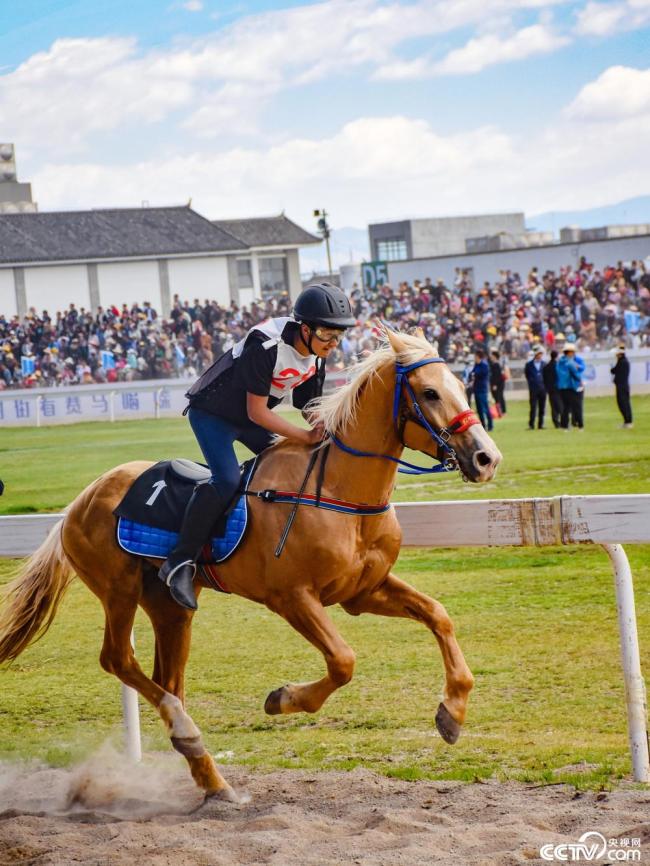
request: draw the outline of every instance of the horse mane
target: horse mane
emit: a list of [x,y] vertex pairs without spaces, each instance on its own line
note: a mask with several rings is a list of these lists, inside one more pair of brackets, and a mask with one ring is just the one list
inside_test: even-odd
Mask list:
[[436,353],[431,345],[423,336],[399,333],[400,339],[404,344],[404,349],[397,353],[393,349],[387,339],[383,339],[379,347],[363,360],[344,369],[349,379],[347,383],[331,393],[315,399],[309,404],[308,409],[314,421],[323,423],[326,433],[343,432],[347,426],[355,422],[359,403],[359,397],[364,386],[384,367],[389,363],[411,364],[427,357],[435,357]]

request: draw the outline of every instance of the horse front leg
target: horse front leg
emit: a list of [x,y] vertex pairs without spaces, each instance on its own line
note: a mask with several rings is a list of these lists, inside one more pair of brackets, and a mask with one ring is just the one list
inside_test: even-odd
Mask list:
[[316,712],[333,692],[350,681],[352,677],[355,663],[355,654],[339,634],[318,598],[311,594],[305,592],[275,602],[270,608],[284,618],[323,654],[327,667],[327,675],[318,681],[295,684],[287,684],[275,690],[268,695],[264,707],[266,713],[270,715],[300,712]]
[[434,635],[439,645],[444,663],[446,678],[443,698],[436,715],[436,726],[441,736],[450,744],[455,743],[460,735],[461,727],[465,720],[469,693],[473,686],[474,680],[455,636],[453,624],[443,605],[412,587],[390,572],[384,581],[374,591],[361,595],[342,605],[349,614],[356,615],[363,613],[410,618],[424,624]]

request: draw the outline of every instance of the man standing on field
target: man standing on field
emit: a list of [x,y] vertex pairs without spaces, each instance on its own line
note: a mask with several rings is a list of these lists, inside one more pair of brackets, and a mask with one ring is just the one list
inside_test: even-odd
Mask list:
[[557,384],[557,362],[558,354],[557,350],[550,351],[550,359],[543,368],[543,376],[544,384],[549,400],[551,410],[552,420],[555,428],[561,428],[562,406],[562,402],[560,393]]
[[475,353],[475,363],[472,369],[470,381],[473,386],[478,416],[484,428],[490,432],[493,428],[493,424],[492,417],[489,410],[489,367],[485,357],[485,352],[481,349],[477,349]]
[[617,359],[616,364],[609,370],[614,378],[614,383],[616,387],[616,397],[618,407],[623,417],[623,422],[622,427],[628,429],[633,427],[632,412],[630,401],[629,379],[630,371],[630,365],[625,353],[625,345],[620,344],[615,351]]
[[535,427],[535,421],[537,416],[538,429],[544,429],[544,419],[546,399],[546,393],[543,374],[543,351],[541,346],[537,345],[532,348],[533,354],[533,358],[526,363],[525,368],[525,375],[528,383],[530,407],[528,430],[533,430]]

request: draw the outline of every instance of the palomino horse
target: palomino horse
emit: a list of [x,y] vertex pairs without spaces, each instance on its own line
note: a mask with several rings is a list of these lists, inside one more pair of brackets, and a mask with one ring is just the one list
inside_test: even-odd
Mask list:
[[[473,679],[454,634],[453,625],[443,606],[390,573],[400,549],[400,528],[392,507],[371,516],[302,506],[281,558],[274,556],[275,541],[282,531],[291,507],[251,498],[249,531],[234,555],[220,566],[219,574],[232,592],[262,604],[280,615],[323,654],[328,672],[318,681],[285,685],[268,694],[264,708],[268,714],[317,711],[334,691],[351,680],[355,654],[338,633],[325,608],[338,603],[351,615],[366,613],[415,619],[427,627],[439,643],[446,675],[444,696],[435,719],[444,740],[455,743],[463,723]],[[185,709],[184,672],[189,653],[193,613],[175,604],[156,574],[159,562],[129,555],[117,545],[114,510],[136,477],[152,464],[134,461],[110,470],[90,485],[69,506],[63,518],[10,584],[0,622],[0,661],[16,658],[27,645],[47,630],[74,572],[98,596],[105,610],[105,635],[100,657],[101,666],[137,691],[159,711],[175,749],[185,756],[197,785],[210,797],[238,800],[205,748],[199,730]],[[467,405],[462,385],[421,336],[387,333],[388,343],[359,364],[356,377],[333,394],[319,399],[312,414],[323,423],[331,441],[322,490],[323,498],[341,500],[370,508],[387,503],[395,482],[396,463],[405,445],[440,459],[451,458],[468,481],[483,482],[491,479],[502,456]],[[252,487],[298,489],[310,457],[310,448],[281,439],[262,454]],[[141,670],[129,640],[138,604],[149,614],[155,634],[155,661],[151,678]],[[316,482],[311,479],[305,493],[315,490]]]

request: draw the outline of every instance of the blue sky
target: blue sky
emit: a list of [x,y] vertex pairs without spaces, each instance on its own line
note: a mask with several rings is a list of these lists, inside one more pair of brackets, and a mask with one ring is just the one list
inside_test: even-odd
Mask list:
[[0,0],[0,139],[16,144],[20,178],[31,181],[41,210],[187,202],[212,219],[260,215],[282,211],[310,228],[312,207],[327,206],[335,226],[360,226],[383,219],[511,210],[540,211],[589,208],[650,192],[650,0],[323,0],[319,3],[282,0],[180,0],[171,3],[148,0]]

